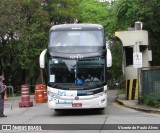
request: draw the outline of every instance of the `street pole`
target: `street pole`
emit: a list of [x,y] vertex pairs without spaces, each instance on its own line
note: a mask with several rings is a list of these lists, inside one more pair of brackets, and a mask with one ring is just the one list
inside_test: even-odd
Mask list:
[[43,71],[42,67],[40,70],[40,75],[42,84],[44,84]]

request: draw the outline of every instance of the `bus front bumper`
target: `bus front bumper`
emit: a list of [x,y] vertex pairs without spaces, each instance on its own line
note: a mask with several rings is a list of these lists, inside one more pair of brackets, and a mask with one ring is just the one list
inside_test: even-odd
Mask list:
[[78,100],[73,99],[75,100],[72,100],[58,99],[48,98],[48,107],[52,109],[85,109],[100,108],[105,108],[107,105],[107,96],[106,94],[104,95],[93,98],[84,98],[84,99],[80,97]]

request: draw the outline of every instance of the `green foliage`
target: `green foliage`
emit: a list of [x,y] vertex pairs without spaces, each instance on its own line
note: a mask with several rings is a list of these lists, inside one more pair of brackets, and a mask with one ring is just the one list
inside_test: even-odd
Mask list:
[[114,11],[111,6],[108,2],[99,2],[96,0],[82,0],[82,2],[80,4],[81,13],[80,14],[80,22],[87,23],[98,23],[104,26],[105,30],[106,40],[111,43],[112,41],[111,50],[113,58],[113,64],[111,68],[109,70],[110,73],[112,73],[113,77],[117,79],[118,77],[119,79],[122,74],[122,45],[117,43],[115,40],[114,36],[114,32],[115,32],[117,28],[116,28],[117,26],[115,22],[116,22],[116,20],[115,16]]
[[118,26],[117,29],[118,30],[127,30],[128,27],[132,27],[134,26],[134,22],[139,21],[141,21],[143,24],[143,29],[148,31],[149,33],[149,43],[151,48],[153,52],[153,65],[160,65],[160,51],[159,53],[160,44],[159,46],[160,38],[159,39],[160,31],[159,21],[160,11],[160,4],[159,0],[119,0],[113,4],[113,8],[112,13],[115,14],[116,18],[116,22]]
[[0,36],[3,37],[6,33],[11,34],[9,33],[15,32],[15,31],[17,28],[19,23],[20,17],[20,0],[0,0]]
[[119,43],[115,41],[114,40],[114,44],[112,44],[110,50],[111,48],[112,56],[112,63],[113,61],[112,66],[108,71],[113,74],[113,76],[116,80],[119,79],[119,81],[122,74],[123,76],[122,69],[122,61],[123,57],[122,52],[122,45]]
[[14,84],[17,85],[24,83],[34,84],[39,74],[39,67],[38,60],[40,52],[45,48],[47,48],[47,43],[49,30],[51,26],[55,24],[70,23],[78,22],[81,23],[98,23],[103,25],[105,29],[106,33],[106,40],[112,43],[111,48],[112,53],[113,57],[113,66],[109,70],[114,76],[114,78],[119,78],[122,74],[122,70],[121,66],[122,62],[122,46],[115,40],[114,36],[114,32],[118,30],[125,30],[129,27],[133,26],[135,21],[142,21],[144,28],[142,29],[148,30],[149,34],[149,43],[153,51],[153,65],[160,65],[160,51],[159,53],[160,45],[159,46],[160,38],[159,39],[160,32],[159,20],[160,12],[160,4],[159,0],[122,0],[114,1],[111,5],[107,2],[101,2],[101,3],[96,0],[0,0],[0,67],[0,73],[2,70],[7,80],[10,74],[12,75],[14,80]]
[[160,4],[159,0],[152,0],[144,1],[140,0],[142,1],[141,4],[142,9],[143,9],[141,13],[143,15],[142,22],[144,22],[144,28],[149,31],[149,41],[151,48],[153,51],[153,65],[160,65],[160,53],[158,49],[160,48],[159,41],[160,43],[160,37],[159,39],[160,31],[160,25],[159,21],[160,11]]
[[[76,20],[79,13],[79,0],[39,0],[1,0],[0,3],[1,10],[0,11],[1,16],[0,19],[0,72],[4,73],[6,80],[12,74],[12,85],[29,84],[35,84],[38,78],[39,74],[39,55],[43,49],[47,48],[48,40],[48,35],[51,24],[57,24],[74,22]],[[5,41],[4,36],[7,33],[7,38]],[[17,38],[13,37],[16,32]]]
[[[0,3],[0,6],[6,5],[4,10],[5,14],[1,13],[3,14],[1,19],[7,18],[11,18],[10,19],[6,19],[5,23],[0,22],[0,26],[2,24],[7,29],[3,29],[2,28],[3,32],[0,31],[1,35],[4,36],[5,34],[9,34],[7,40],[2,39],[2,42],[0,43],[3,47],[3,52],[1,52],[2,56],[0,56],[0,59],[4,62],[2,63],[0,62],[4,73],[6,78],[7,79],[11,74],[13,78],[12,81],[16,84],[29,83],[30,81],[35,82],[38,74],[37,72],[38,60],[39,55],[42,50],[47,47],[48,32],[50,27],[49,18],[49,13],[44,10],[42,6],[40,6],[42,2],[42,0],[25,0],[21,1],[17,0],[9,0],[2,3]],[[19,38],[14,38],[14,33],[16,33],[18,37]],[[14,23],[12,27],[12,25],[8,26],[10,22]],[[13,7],[17,7],[15,11]],[[29,82],[26,81],[28,80]]]
[[77,19],[78,21],[79,15],[79,9],[80,11],[79,6],[80,0],[48,0],[47,3],[48,4],[45,8],[47,12],[48,11],[50,19],[50,23],[55,24],[72,23],[76,22]]
[[158,108],[160,108],[160,99],[157,98],[153,95],[151,95],[147,94],[149,95],[147,95],[142,96],[141,94],[140,99],[141,103],[146,104],[144,105],[148,105]]
[[49,20],[49,16],[48,12],[44,11],[42,7],[40,5],[42,1],[35,0],[30,1],[26,0],[28,1],[24,1],[23,6],[22,4],[23,8],[22,17],[24,18],[28,18],[24,21],[23,26],[23,28],[19,31],[21,32],[20,37],[19,44],[17,50],[19,54],[17,54],[18,63],[21,69],[22,69],[22,73],[24,73],[26,78],[24,80],[26,81],[23,81],[27,83],[32,82],[29,84],[35,84],[37,78],[39,73],[38,74],[37,66],[39,66],[38,60],[40,52],[45,48],[47,48],[48,30],[49,32],[50,25]]
[[106,25],[107,19],[109,15],[108,9],[107,8],[108,4],[107,2],[101,3],[96,0],[82,0],[80,4],[81,13],[80,14],[80,21],[84,23],[98,23],[103,25],[104,26]]
[[119,0],[118,2],[113,4],[113,14],[116,16],[118,27],[117,26],[118,30],[127,29],[129,27],[133,26],[134,22],[139,20],[139,17],[137,15],[139,8],[139,4],[138,0]]

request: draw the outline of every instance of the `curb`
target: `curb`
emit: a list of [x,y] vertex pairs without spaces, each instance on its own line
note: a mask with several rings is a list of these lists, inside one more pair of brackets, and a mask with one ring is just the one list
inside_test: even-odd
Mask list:
[[119,104],[127,107],[133,109],[140,111],[142,111],[148,113],[153,113],[160,114],[160,110],[154,109],[150,109],[142,107],[137,106],[139,107],[128,105],[130,104],[127,104],[119,99],[120,98],[116,98],[116,102],[120,103]]

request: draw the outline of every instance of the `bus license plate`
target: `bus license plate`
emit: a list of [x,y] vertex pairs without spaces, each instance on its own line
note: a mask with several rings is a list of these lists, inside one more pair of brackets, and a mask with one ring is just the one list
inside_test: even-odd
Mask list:
[[82,103],[72,103],[72,107],[82,107]]

